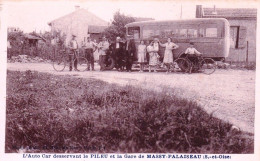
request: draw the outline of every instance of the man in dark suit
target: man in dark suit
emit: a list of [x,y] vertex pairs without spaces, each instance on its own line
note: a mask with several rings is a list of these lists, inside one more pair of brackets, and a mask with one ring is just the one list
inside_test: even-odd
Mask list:
[[125,54],[124,56],[125,51],[123,50],[125,50],[125,46],[123,42],[119,41],[122,39],[119,37],[117,37],[116,40],[116,42],[111,45],[112,50],[115,57],[115,66],[118,71],[123,71],[124,65],[124,60]]
[[126,70],[127,72],[131,72],[132,68],[132,66],[134,59],[134,55],[136,51],[136,49],[134,39],[130,38],[128,38],[126,42],[125,53],[125,59],[126,63],[125,61]]

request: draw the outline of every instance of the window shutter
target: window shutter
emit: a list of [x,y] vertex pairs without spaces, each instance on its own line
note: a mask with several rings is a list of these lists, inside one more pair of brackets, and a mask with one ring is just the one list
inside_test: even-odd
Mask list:
[[239,37],[238,42],[238,48],[244,48],[246,45],[246,40],[247,28],[244,26],[240,26],[239,29],[239,35],[238,39]]

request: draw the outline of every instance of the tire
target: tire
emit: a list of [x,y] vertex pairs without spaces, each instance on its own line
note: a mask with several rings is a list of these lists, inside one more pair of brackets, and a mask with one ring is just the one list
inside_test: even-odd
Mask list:
[[200,71],[204,73],[205,74],[209,75],[215,72],[216,68],[216,64],[214,60],[210,58],[205,58],[201,61],[200,62]]
[[87,70],[88,66],[88,62],[86,58],[82,57],[78,57],[77,60],[77,69],[82,72]]
[[110,56],[109,55],[106,59],[105,65],[104,63],[103,66],[106,71],[107,70],[112,70],[115,66],[115,60]]
[[179,58],[175,60],[173,64],[174,66],[175,71],[177,68],[177,70],[181,70],[181,71],[186,73],[189,72],[190,68],[190,66],[191,66],[189,61],[187,59],[183,58]]
[[64,70],[66,66],[66,61],[65,57],[61,56],[59,57],[54,58],[53,62],[52,60],[52,65],[54,70],[60,72]]

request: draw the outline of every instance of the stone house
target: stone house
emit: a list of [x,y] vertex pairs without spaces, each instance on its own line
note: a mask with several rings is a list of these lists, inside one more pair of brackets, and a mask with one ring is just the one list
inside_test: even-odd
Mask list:
[[[54,20],[48,23],[48,24],[51,28],[51,33],[58,31],[65,34],[66,36],[66,45],[67,45],[73,34],[77,36],[76,39],[80,47],[85,38],[89,36],[94,36],[90,34],[92,34],[96,35],[93,37],[97,37],[97,35],[99,35],[101,31],[107,27],[108,27],[108,22],[105,21],[93,14],[87,10],[82,8],[79,8],[79,6],[75,6],[75,11],[69,14]],[[100,29],[101,30],[96,30],[94,34],[93,31],[93,26]]]
[[251,8],[216,8],[215,6],[212,8],[204,8],[200,5],[199,4],[196,8],[196,18],[225,18],[229,21],[230,25],[230,51],[229,56],[226,60],[226,61],[235,62],[251,62],[255,63],[256,61],[256,37],[257,13],[257,9]]

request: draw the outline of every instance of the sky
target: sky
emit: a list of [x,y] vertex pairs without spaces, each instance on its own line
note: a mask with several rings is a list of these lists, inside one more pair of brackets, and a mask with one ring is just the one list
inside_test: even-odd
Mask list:
[[[113,14],[120,9],[120,12],[126,15],[137,17],[141,17],[154,18],[155,20],[159,20],[180,19],[182,12],[182,18],[184,19],[195,18],[196,3],[187,3],[187,1],[180,3],[180,1],[171,1],[167,0],[161,1],[160,0],[154,1],[142,1],[138,0],[132,1],[101,0],[75,1],[64,1],[62,0],[56,1],[51,1],[7,1],[3,3],[3,9],[8,27],[18,27],[25,32],[30,32],[34,31],[39,32],[49,31],[50,29],[47,23],[55,19],[75,11],[75,6],[78,5],[82,8],[86,9],[102,19],[106,21],[111,22],[113,18]],[[212,7],[215,5],[211,3],[207,3],[202,6]],[[218,3],[217,7],[226,7],[227,5],[222,3]],[[228,5],[228,7],[236,7],[236,6],[232,5]],[[243,5],[239,5],[238,7],[243,7]],[[245,6],[250,7],[248,4]]]

